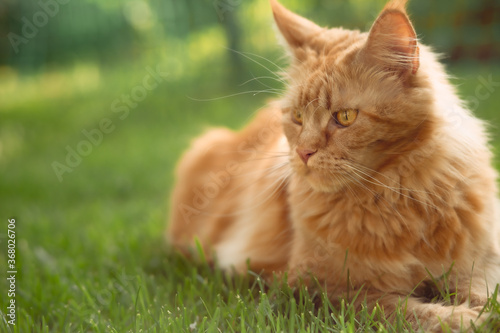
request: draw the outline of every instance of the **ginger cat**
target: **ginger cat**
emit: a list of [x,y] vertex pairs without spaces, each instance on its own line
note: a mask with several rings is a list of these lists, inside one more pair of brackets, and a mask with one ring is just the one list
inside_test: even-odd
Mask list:
[[[497,201],[496,173],[492,166],[484,125],[467,110],[448,81],[445,71],[429,48],[419,43],[405,9],[405,0],[388,2],[368,33],[337,28],[322,28],[271,0],[275,20],[292,61],[285,77],[288,83],[286,94],[263,110],[240,133],[222,129],[213,129],[195,141],[178,166],[168,238],[177,249],[188,253],[198,239],[207,255],[214,254],[220,267],[245,272],[249,261],[251,270],[265,274],[288,272],[289,283],[311,283],[310,275],[316,277],[333,302],[362,290],[361,298],[370,306],[380,305],[389,318],[399,304],[406,304],[405,316],[415,329],[438,333],[447,325],[453,330],[470,327],[471,321],[480,324],[489,314],[480,312],[500,280],[499,205]],[[435,296],[432,290],[446,283],[455,295],[455,306],[429,301]]]

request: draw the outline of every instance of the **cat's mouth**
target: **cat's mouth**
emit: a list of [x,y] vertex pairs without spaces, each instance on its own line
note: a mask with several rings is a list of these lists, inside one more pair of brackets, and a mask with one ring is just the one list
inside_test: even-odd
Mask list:
[[315,191],[322,192],[333,193],[341,191],[346,185],[346,183],[340,180],[340,175],[336,176],[332,171],[328,170],[323,170],[312,167],[307,166],[303,166],[302,170],[298,174],[298,176],[304,179]]

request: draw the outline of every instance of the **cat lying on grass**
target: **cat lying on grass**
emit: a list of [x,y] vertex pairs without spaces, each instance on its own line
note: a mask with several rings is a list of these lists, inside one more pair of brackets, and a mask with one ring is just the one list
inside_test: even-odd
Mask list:
[[[248,126],[239,132],[216,128],[197,139],[179,163],[168,236],[172,245],[186,253],[199,241],[206,255],[214,253],[220,266],[246,272],[248,259],[251,270],[267,276],[288,272],[288,283],[313,285],[313,276],[328,294],[333,303],[345,298],[360,307],[363,301],[370,307],[380,306],[389,320],[401,303],[406,318],[414,329],[438,333],[446,327],[456,330],[482,324],[489,315],[482,310],[500,280],[499,206],[497,200],[496,173],[492,166],[484,124],[472,115],[456,95],[434,53],[419,42],[405,9],[405,1],[390,1],[367,33],[336,28],[323,28],[287,10],[275,0],[270,0],[275,20],[291,59],[291,65],[284,75],[287,85],[285,96],[260,112]],[[434,300],[438,289],[448,288],[454,299],[453,306]],[[356,300],[351,297],[361,290]]]

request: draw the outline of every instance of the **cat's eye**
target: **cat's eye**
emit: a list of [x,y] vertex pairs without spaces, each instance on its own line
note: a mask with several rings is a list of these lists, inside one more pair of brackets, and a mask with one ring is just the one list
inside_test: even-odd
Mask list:
[[303,119],[303,115],[301,110],[297,108],[295,108],[292,113],[292,121],[296,123],[297,124],[302,125]]
[[340,125],[346,127],[352,125],[356,119],[358,114],[358,110],[352,109],[345,109],[335,113],[333,116],[336,122]]

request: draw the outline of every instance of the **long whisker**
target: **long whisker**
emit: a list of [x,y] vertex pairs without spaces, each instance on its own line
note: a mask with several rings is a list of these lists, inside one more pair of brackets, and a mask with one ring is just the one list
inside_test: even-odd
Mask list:
[[311,104],[320,99],[318,98],[320,97],[318,97],[314,99],[309,102],[305,107],[306,110],[309,106]]
[[[382,173],[367,167],[363,165],[358,163],[354,163],[353,161],[347,161],[351,166],[352,167],[356,167],[362,169],[364,169],[369,172],[375,173],[391,181],[393,181],[393,179]],[[440,198],[434,193],[428,191],[422,190],[412,189],[401,186],[400,189],[405,190],[410,192],[421,193],[436,196],[439,200]],[[375,180],[376,178],[372,177],[374,176],[366,175]],[[444,188],[440,187],[439,188],[446,190]]]
[[[276,63],[269,59],[260,55],[249,52],[241,52],[230,48],[226,48],[229,50],[240,55],[257,64],[261,67],[265,69],[275,76],[276,76],[277,80],[288,86],[288,80],[292,81],[294,85],[301,87],[306,85],[298,82],[290,76],[286,75],[287,71]],[[280,71],[279,75],[263,64],[252,57],[258,58],[266,61],[276,67]],[[286,57],[282,56],[281,58],[283,59]]]
[[[401,214],[397,208],[390,204],[386,198],[382,197],[379,198],[381,198],[381,202],[384,202],[388,208],[396,212],[400,218],[401,221],[405,226],[409,231],[409,227],[405,219]],[[357,178],[352,175],[352,174],[347,173],[345,174],[362,187],[371,193],[375,196],[377,196],[377,193],[368,187],[364,184]]]
[[[362,203],[362,202],[358,195],[356,194],[354,190],[351,189],[351,187],[348,182],[344,180],[345,186],[351,190],[351,192],[355,198],[361,205]],[[379,213],[379,215],[385,224],[387,224],[387,222],[385,220],[385,218],[381,211],[379,206],[377,204],[376,207]],[[339,177],[340,180],[343,177]],[[401,218],[403,217],[400,214]],[[352,177],[351,178],[352,180]]]
[[285,162],[271,166],[270,167],[252,171],[239,175],[233,176],[233,178],[242,178],[253,175],[258,174],[265,172],[268,173],[263,177],[269,177],[274,176],[275,173],[280,172],[282,168],[286,167],[288,164],[288,162]]
[[[412,189],[402,186],[401,185],[401,190],[404,190],[409,192],[410,193],[424,194],[432,197],[436,200],[441,202],[442,203],[446,203],[445,199],[439,195],[433,192],[424,190]],[[357,166],[363,168],[369,172],[373,172],[390,180],[392,179],[384,174],[359,164]],[[446,192],[450,190],[438,184],[434,183],[433,186]]]
[[[251,149],[243,149],[239,150],[230,150],[220,153],[222,155],[232,155],[230,156],[237,154],[257,154],[263,156],[265,156],[261,158],[264,158],[270,157],[268,158],[277,157],[284,157],[289,156],[289,152],[267,151],[258,151]],[[250,158],[240,162],[241,163],[247,162],[250,161],[259,160],[260,158]]]
[[279,95],[280,89],[272,88],[274,89],[258,90],[248,91],[236,93],[228,95],[212,98],[205,99],[201,99],[188,96],[187,97],[192,100],[202,102],[214,101],[237,96],[248,94],[254,94],[253,96],[263,93],[275,94]]
[[[252,79],[248,80],[239,86],[242,86],[248,83],[253,81],[257,81],[259,83],[263,86],[269,89],[276,89],[280,91],[283,96],[286,91],[286,89],[273,87],[268,84],[263,82],[262,79],[263,78],[269,79],[275,81],[276,81],[286,86],[287,84],[287,82],[280,78],[272,77],[268,76],[256,77],[254,76]],[[253,72],[252,75],[253,77]]]
[[[353,165],[346,164],[346,166],[350,167],[353,172],[355,173],[359,172],[359,173],[363,174],[361,175],[357,174],[362,178],[367,182],[374,185],[377,185],[395,192],[396,193],[411,200],[418,202],[426,206],[432,207],[433,208],[437,210],[439,210],[440,209],[436,206],[427,202],[422,201],[405,194],[401,192],[402,191],[398,188],[391,187],[379,181],[379,180],[368,175],[362,171],[352,166]],[[376,181],[375,182],[371,181],[367,178],[362,176],[364,175],[371,178]]]
[[[424,205],[424,206],[428,206],[433,208],[437,210],[439,210],[440,209],[436,206],[427,202],[416,199],[411,196],[407,195],[396,189],[388,186],[377,180],[377,182],[373,182],[366,178],[361,175],[357,175],[364,179],[363,180],[371,184],[380,186],[384,188],[386,188],[400,195],[416,202],[418,202]],[[354,169],[351,165],[352,171],[355,173],[360,172],[362,171]]]
[[358,202],[358,203],[362,204],[362,202],[361,200],[354,190],[355,189],[352,189],[348,181],[345,179],[343,174],[338,174],[340,175],[336,178],[344,185],[344,187],[348,189],[348,190]]
[[257,198],[272,189],[272,192],[262,199],[251,206],[245,208],[228,214],[220,215],[222,214],[217,214],[217,216],[232,216],[244,214],[255,209],[256,208],[262,206],[270,200],[277,194],[281,193],[285,189],[291,175],[291,171],[288,170],[282,177],[276,177],[274,181],[270,184],[255,197]]
[[281,78],[277,75],[273,73],[275,72],[273,71],[266,66],[256,60],[252,58],[248,55],[246,54],[249,54],[256,57],[267,61],[278,68],[279,70],[284,72],[285,70],[281,67],[275,63],[268,59],[262,56],[256,54],[250,53],[245,54],[245,53],[229,48],[225,48],[233,52],[242,56],[258,65],[265,69],[269,72],[274,74],[275,75],[279,78]]
[[[201,211],[201,214],[206,216],[221,217],[233,217],[239,215],[245,214],[264,204],[270,200],[276,195],[285,190],[289,181],[292,171],[288,166],[288,161],[271,167],[267,169],[261,169],[256,171],[255,173],[267,174],[259,179],[270,178],[274,179],[258,194],[254,198],[258,198],[266,194],[268,195],[251,206],[226,214],[215,214],[208,211]],[[248,182],[243,182],[238,186],[234,187],[230,192],[237,191],[248,185]],[[250,175],[248,174],[244,175],[238,175],[242,177]],[[268,174],[278,174],[277,176]],[[268,192],[272,189],[271,193]],[[233,177],[234,180],[237,177]]]
[[[275,81],[286,84],[286,81],[283,80],[275,77],[267,76],[261,76],[259,77],[253,77],[253,78],[246,81],[239,85],[241,86],[245,85],[253,81],[257,81],[262,84],[269,88],[272,88],[261,81],[263,79],[267,79]],[[284,89],[280,89],[284,92],[287,91]]]

